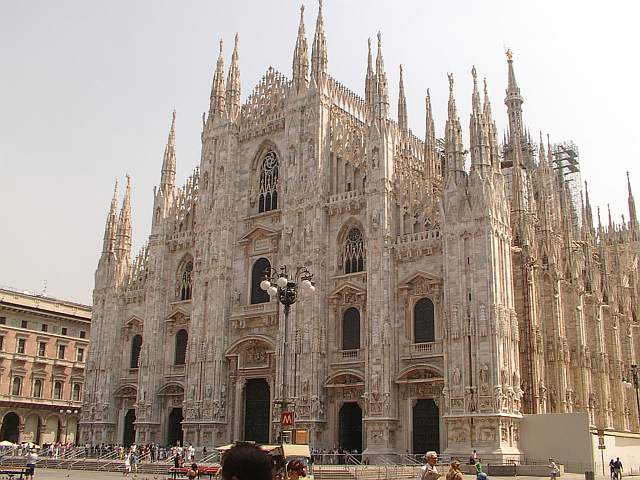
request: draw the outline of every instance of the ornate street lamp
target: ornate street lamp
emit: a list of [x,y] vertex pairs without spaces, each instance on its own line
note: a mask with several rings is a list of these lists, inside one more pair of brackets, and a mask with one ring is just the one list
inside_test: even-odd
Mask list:
[[299,292],[299,287],[310,292],[315,292],[315,287],[312,281],[313,275],[305,266],[301,266],[296,269],[295,275],[289,276],[286,265],[282,265],[279,271],[272,268],[268,269],[264,272],[264,278],[260,284],[260,288],[268,293],[270,297],[276,297],[280,303],[284,306],[284,325],[283,348],[283,356],[282,399],[273,403],[282,404],[282,411],[286,411],[288,405],[292,403],[288,401],[287,394],[287,349],[288,327],[288,319],[291,306],[298,300]]
[[59,412],[62,416],[66,414],[65,418],[64,431],[64,442],[66,445],[67,441],[68,427],[68,423],[69,417],[72,413],[76,415],[78,414],[78,410],[76,409],[72,411],[72,410],[68,408],[69,409],[60,409]]

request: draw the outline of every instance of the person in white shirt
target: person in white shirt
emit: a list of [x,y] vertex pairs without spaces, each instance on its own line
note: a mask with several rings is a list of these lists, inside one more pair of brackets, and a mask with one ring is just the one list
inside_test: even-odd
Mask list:
[[27,470],[26,474],[27,478],[31,478],[31,480],[33,480],[35,468],[38,457],[34,450],[30,450],[26,457],[26,462]]
[[426,465],[422,467],[418,475],[416,480],[435,480],[439,476],[436,466],[438,458],[437,457],[437,453],[434,451],[428,451],[425,455]]

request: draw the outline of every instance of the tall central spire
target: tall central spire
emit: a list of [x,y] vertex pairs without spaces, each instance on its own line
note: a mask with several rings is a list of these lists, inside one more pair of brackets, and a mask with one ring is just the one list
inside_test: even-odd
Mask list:
[[304,5],[301,5],[300,12],[300,19],[298,31],[294,53],[292,69],[294,87],[299,91],[301,87],[306,87],[308,84],[308,72],[309,68],[307,39],[306,36],[304,22]]
[[401,64],[400,67],[399,89],[398,108],[398,123],[400,130],[404,133],[408,133],[408,123],[407,106],[404,87],[403,74],[403,68]]
[[223,40],[221,39],[219,44],[220,46],[219,54],[213,80],[210,102],[210,108],[209,115],[213,117],[222,117],[225,110],[225,95],[224,74],[223,45]]
[[240,76],[240,71],[238,49],[238,44],[239,38],[236,32],[234,42],[234,48],[227,79],[226,92],[226,105],[230,121],[231,120],[235,120],[239,114],[240,110],[240,97],[241,93]]
[[520,93],[520,89],[517,84],[513,66],[513,55],[510,49],[506,52],[508,67],[508,86],[506,90],[505,104],[508,110],[509,132],[512,143],[516,137],[519,143],[523,133],[522,110],[523,99]]
[[325,34],[324,29],[324,23],[322,13],[322,0],[319,0],[319,6],[312,50],[311,65],[312,63],[311,77],[317,86],[327,73],[327,51]]

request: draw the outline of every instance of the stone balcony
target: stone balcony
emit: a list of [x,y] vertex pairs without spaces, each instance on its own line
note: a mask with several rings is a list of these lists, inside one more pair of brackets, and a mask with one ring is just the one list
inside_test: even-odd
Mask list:
[[413,343],[404,345],[402,359],[407,360],[419,359],[439,356],[443,356],[443,348],[442,341],[434,341],[436,342]]
[[325,206],[328,210],[330,215],[333,215],[347,212],[348,213],[356,213],[364,207],[365,203],[365,199],[361,192],[354,190],[336,194],[330,196],[328,201]]
[[348,350],[334,350],[332,357],[332,365],[341,365],[353,363],[360,363],[364,361],[364,349],[350,349]]
[[419,257],[432,255],[441,252],[441,238],[439,230],[434,229],[422,232],[397,236],[393,242],[393,246],[396,258],[401,261],[409,261]]

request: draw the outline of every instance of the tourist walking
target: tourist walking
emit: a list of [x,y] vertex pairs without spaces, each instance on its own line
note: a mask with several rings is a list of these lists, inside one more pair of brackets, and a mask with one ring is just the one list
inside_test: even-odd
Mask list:
[[225,454],[224,461],[222,465],[221,476],[222,480],[261,480],[272,480],[272,460],[269,454],[262,450],[258,446],[251,444],[238,444],[229,449]]
[[553,480],[557,479],[560,473],[559,467],[557,465],[554,461],[554,460],[550,458],[549,461],[550,475],[550,479]]
[[131,454],[127,451],[124,455],[124,468],[123,475],[128,477],[128,476],[131,471]]
[[460,462],[458,459],[454,458],[451,463],[449,471],[446,476],[446,480],[463,480],[463,475],[460,469]]
[[425,455],[426,465],[424,465],[418,475],[417,480],[436,480],[441,476],[438,472],[436,467],[438,459],[436,451],[428,451]]
[[32,448],[26,456],[26,465],[27,469],[26,473],[26,477],[33,480],[36,464],[38,456]]
[[623,466],[621,461],[620,461],[619,457],[617,457],[614,463],[614,479],[617,480],[621,480],[622,478]]

